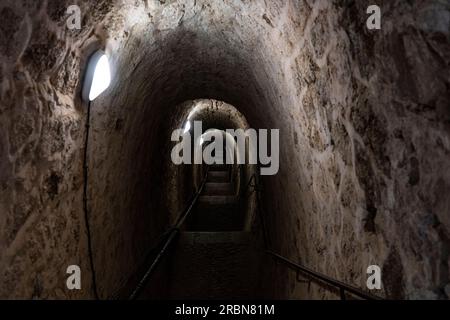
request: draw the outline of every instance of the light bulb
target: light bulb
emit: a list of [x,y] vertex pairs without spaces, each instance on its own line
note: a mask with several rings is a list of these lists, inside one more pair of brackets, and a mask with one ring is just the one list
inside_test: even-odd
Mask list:
[[94,72],[91,87],[89,93],[89,100],[91,101],[96,98],[109,87],[111,81],[111,77],[109,64],[107,56],[104,53],[98,60]]

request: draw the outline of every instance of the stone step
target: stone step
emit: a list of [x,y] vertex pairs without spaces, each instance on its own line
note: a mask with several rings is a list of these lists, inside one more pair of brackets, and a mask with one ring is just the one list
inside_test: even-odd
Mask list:
[[242,229],[243,220],[239,215],[239,205],[236,197],[230,196],[201,196],[195,208],[188,221],[188,229],[195,231],[234,231]]
[[230,180],[230,176],[228,172],[226,171],[209,171],[208,173],[207,182],[229,182]]
[[231,167],[231,165],[221,164],[212,164],[214,165],[210,165],[209,168],[210,171],[229,171]]
[[200,195],[198,202],[199,204],[214,205],[212,206],[234,204],[238,202],[238,197],[233,195]]
[[220,182],[219,183],[215,182],[207,182],[205,185],[204,192],[203,190],[203,195],[233,195],[234,193],[234,188],[233,184]]
[[246,232],[182,232],[173,254],[169,280],[171,279],[169,287],[171,299],[248,299],[258,297],[256,288],[258,277],[258,252],[253,244],[250,233]]
[[237,244],[235,245],[244,244],[248,244],[251,239],[251,233],[243,231],[221,232],[209,232],[183,231],[180,236],[179,242],[183,242],[184,245],[213,244],[218,244],[222,243],[229,244]]

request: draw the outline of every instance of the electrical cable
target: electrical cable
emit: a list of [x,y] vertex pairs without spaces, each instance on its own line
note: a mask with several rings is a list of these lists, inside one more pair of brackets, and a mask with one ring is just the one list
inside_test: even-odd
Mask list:
[[96,276],[93,259],[92,246],[91,234],[89,222],[88,207],[87,203],[88,185],[88,168],[87,164],[88,150],[88,146],[90,123],[91,102],[89,100],[87,110],[86,129],[84,150],[83,169],[84,178],[83,201],[83,206],[85,222],[86,232],[87,232],[88,252],[90,265],[92,278],[92,283],[95,299],[99,301],[99,298],[96,281]]

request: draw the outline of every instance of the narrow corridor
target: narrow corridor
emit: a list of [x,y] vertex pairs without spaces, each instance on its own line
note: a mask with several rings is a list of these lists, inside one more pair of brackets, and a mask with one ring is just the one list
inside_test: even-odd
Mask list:
[[291,299],[295,300],[372,299],[421,299],[446,300],[450,298],[450,16],[448,0],[254,0],[0,0],[0,299],[84,300],[135,299]]

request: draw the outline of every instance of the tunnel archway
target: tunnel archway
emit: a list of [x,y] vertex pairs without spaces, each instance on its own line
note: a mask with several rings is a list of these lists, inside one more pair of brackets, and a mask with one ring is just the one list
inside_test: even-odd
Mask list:
[[[122,212],[126,209],[132,217],[129,221],[139,220],[145,223],[124,227],[120,221],[117,225],[123,230],[116,230],[113,234],[118,234],[131,227],[133,234],[157,234],[167,222],[167,217],[148,217],[142,212],[162,212],[169,205],[160,195],[161,188],[169,178],[160,175],[164,170],[161,164],[170,162],[168,158],[160,158],[168,154],[169,135],[172,121],[177,118],[176,104],[191,98],[211,97],[231,102],[245,113],[255,114],[255,110],[272,104],[260,92],[271,92],[270,78],[248,81],[255,78],[248,61],[250,54],[244,53],[246,45],[240,44],[244,52],[239,52],[227,45],[219,32],[215,35],[192,31],[185,27],[160,35],[154,39],[140,39],[140,35],[129,40],[128,46],[121,51],[109,52],[111,63],[115,65],[112,82],[107,94],[93,104],[93,128],[97,126],[101,139],[97,139],[93,133],[92,149],[98,150],[89,166],[95,168],[93,179],[100,182],[91,189],[93,194],[103,191],[107,180],[110,184],[121,185],[123,181],[127,181],[128,186],[118,187],[108,199],[97,201],[92,212],[100,212],[106,207],[118,208],[107,218],[116,221],[124,219]],[[108,137],[104,130],[115,132],[113,128],[105,128],[105,124],[121,122],[121,129],[128,134],[121,137],[114,133]],[[146,241],[139,240],[139,244],[122,243],[127,246],[143,246],[140,250],[136,248],[124,250],[129,253],[136,252],[137,257],[128,257],[132,260],[140,258],[138,252],[144,251]],[[115,168],[107,168],[97,164],[95,158],[103,161],[105,153],[107,149],[108,157],[118,159],[110,162]],[[100,239],[94,235],[93,243],[102,248],[107,245],[109,236],[104,236]],[[127,49],[136,46],[132,42],[140,44],[141,60]],[[140,137],[131,142],[126,140],[126,136]],[[146,180],[141,174],[145,172],[152,179]],[[105,221],[94,221],[94,225],[103,225]],[[130,61],[135,61],[135,67],[130,70]],[[128,97],[136,97],[139,99],[131,102]],[[140,141],[145,141],[148,148],[144,148]],[[156,231],[148,233],[147,227]],[[130,77],[139,78],[129,82]],[[259,114],[254,121],[261,119]],[[126,194],[131,195],[123,201]],[[104,279],[103,283],[111,282]],[[187,56],[184,52],[192,53]],[[264,89],[260,86],[270,87]]]
[[[173,130],[184,127],[187,122],[191,122],[191,131],[194,131],[194,122],[201,122],[201,126],[204,134],[211,131],[211,129],[221,130],[223,133],[225,146],[227,139],[235,143],[234,138],[222,130],[231,129],[235,130],[239,129],[246,130],[250,128],[250,126],[243,114],[231,105],[220,101],[208,99],[201,99],[199,100],[187,101],[178,106],[188,117],[182,118],[171,128]],[[166,190],[167,200],[170,205],[170,216],[173,221],[189,200],[193,192],[198,189],[202,180],[205,169],[205,165],[185,165],[179,166],[175,165],[169,160],[166,165],[166,170],[169,180],[174,182],[170,190]],[[248,162],[249,157],[248,141],[244,150],[247,161],[239,166],[237,159],[238,154],[234,151],[233,156],[235,160],[234,165],[230,166],[230,177],[234,185],[233,187],[236,196],[240,195],[252,175],[256,173],[256,166]],[[244,229],[249,230],[256,219],[254,210],[256,205],[256,199],[253,193],[241,204],[242,210],[242,214],[245,218]],[[193,147],[196,142],[200,137],[193,137],[192,141]],[[194,163],[194,154],[192,154],[192,163]]]

